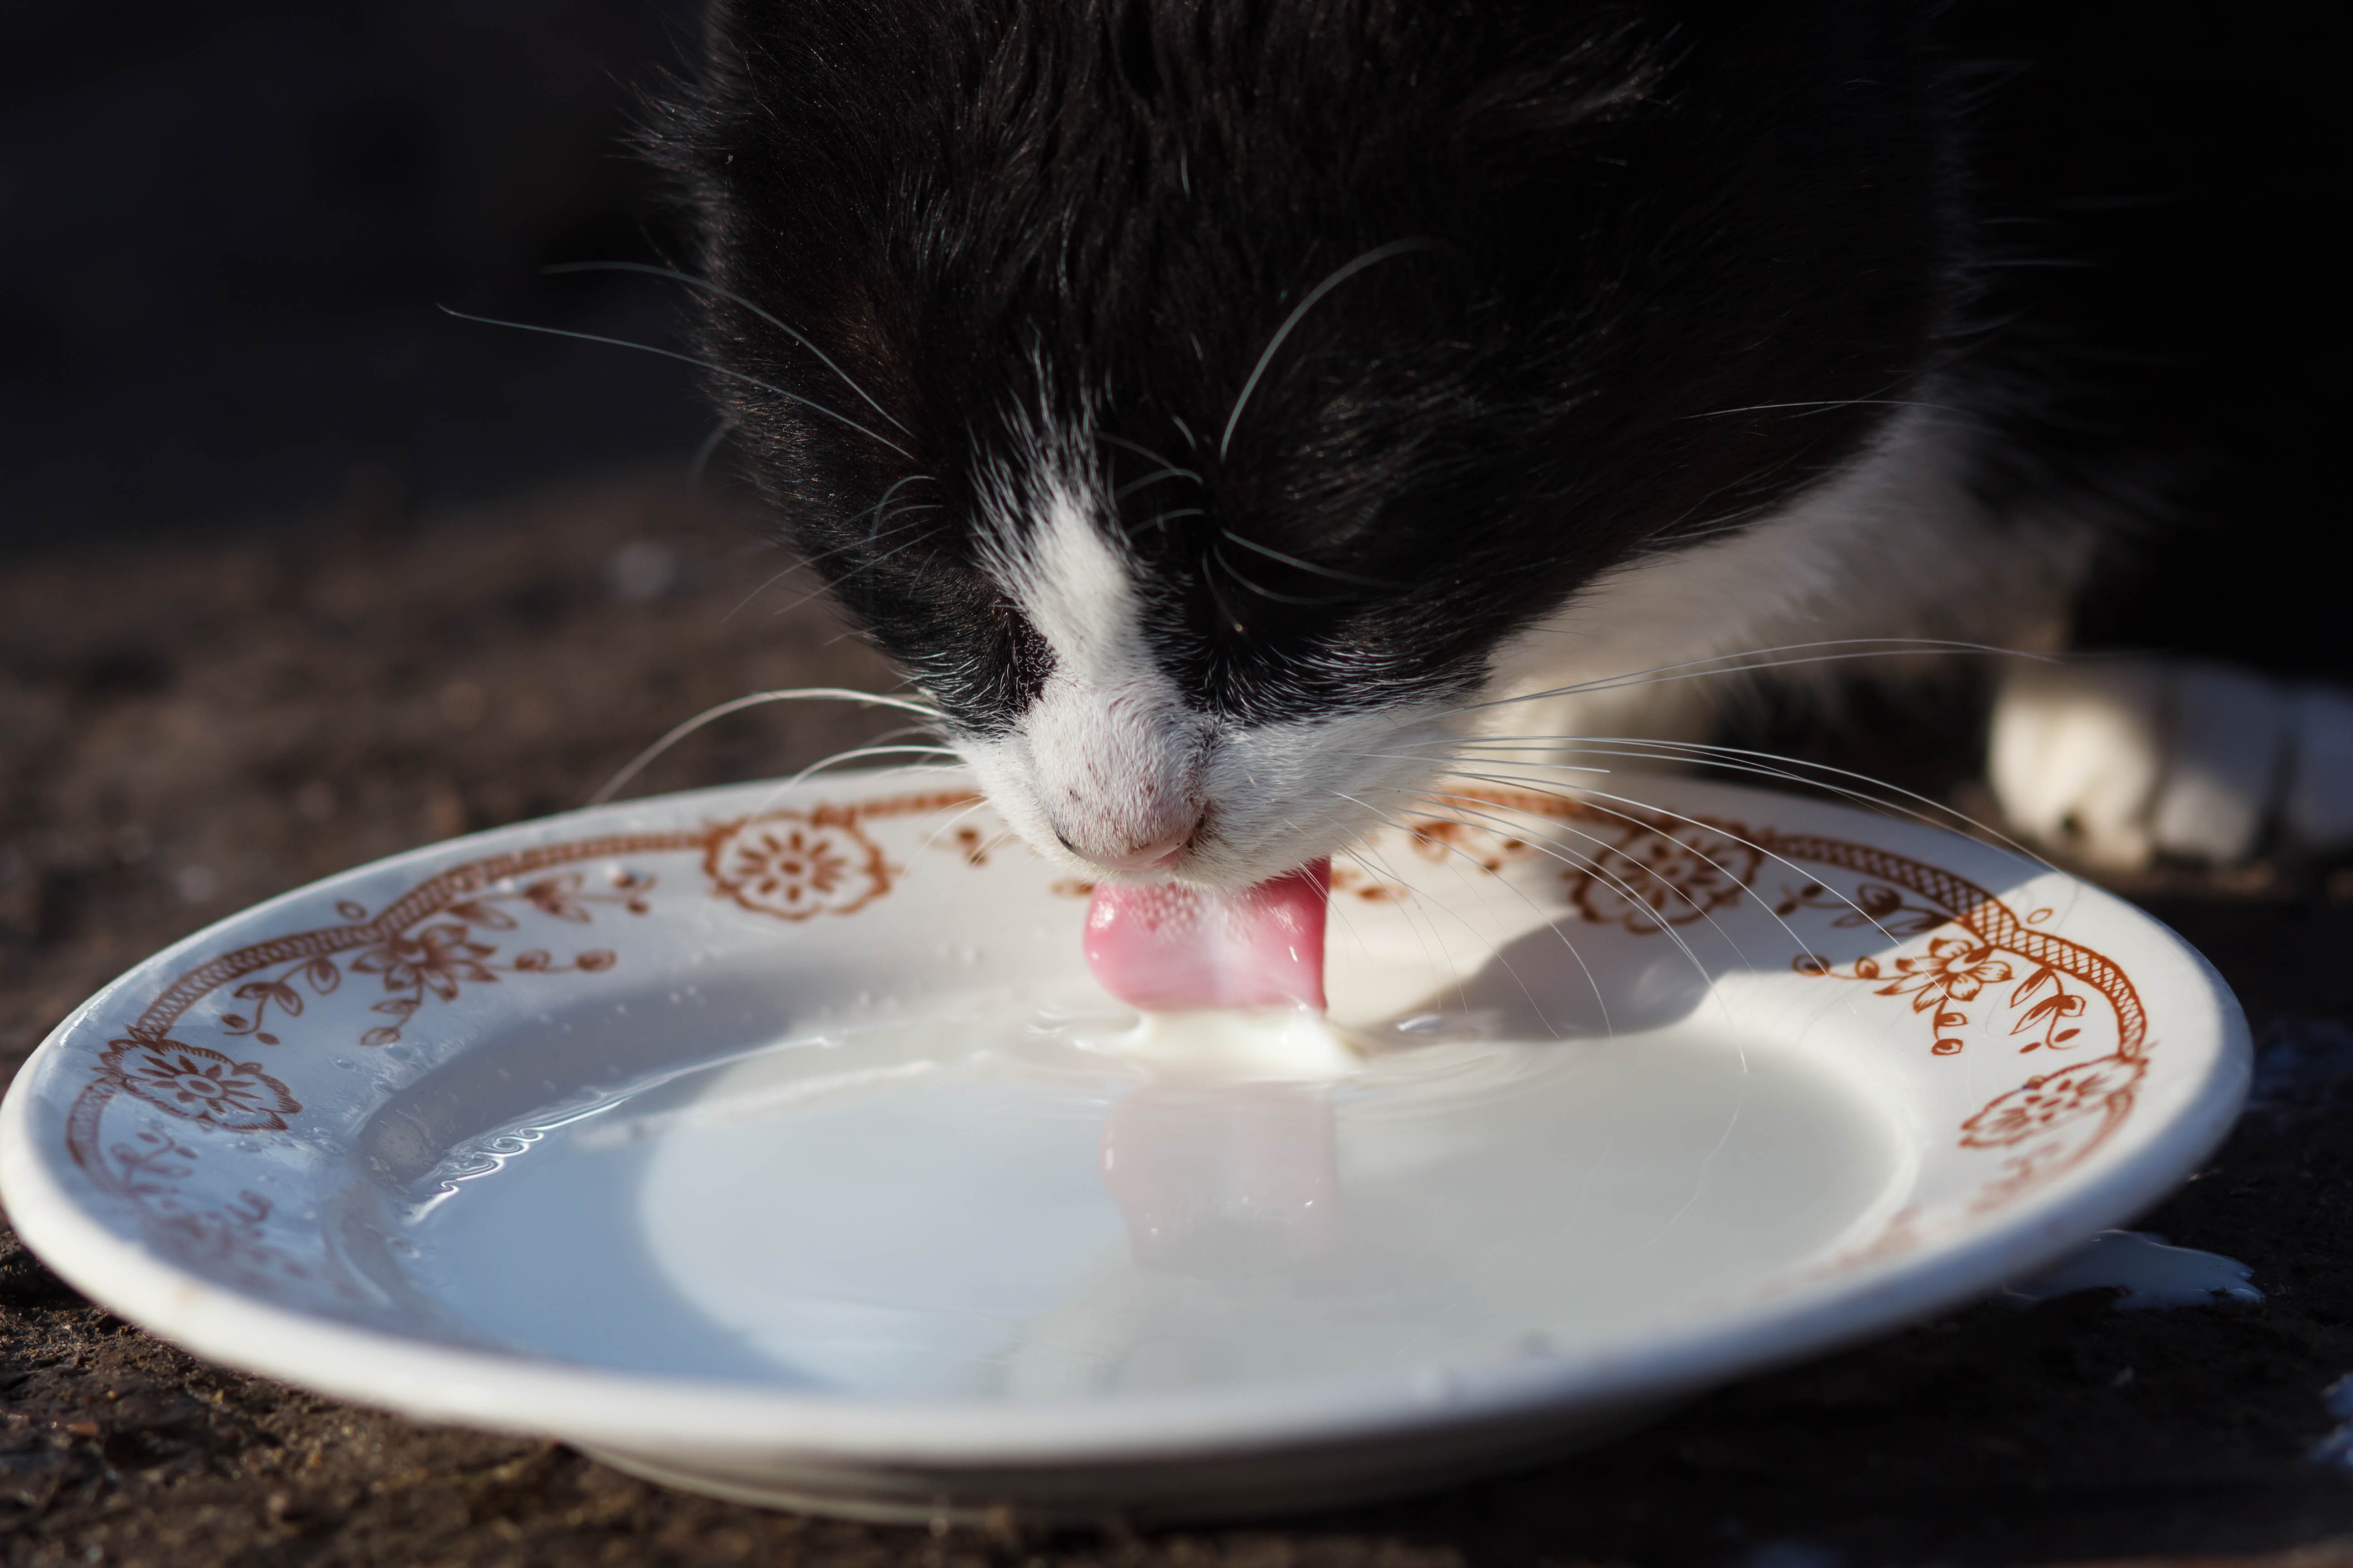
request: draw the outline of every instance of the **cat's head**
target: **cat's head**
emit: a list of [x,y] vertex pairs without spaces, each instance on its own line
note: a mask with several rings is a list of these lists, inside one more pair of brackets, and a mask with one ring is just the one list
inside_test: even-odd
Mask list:
[[1939,119],[1930,66],[1900,7],[1728,7],[1713,18],[1643,6],[1206,0],[728,0],[713,16],[701,81],[659,115],[649,136],[699,211],[707,289],[698,340],[716,394],[786,531],[856,620],[938,705],[998,808],[1035,846],[1085,868],[1241,886],[1342,847],[1404,798],[1486,681],[1498,645],[1616,567],[1768,512],[1859,450],[1884,411],[1873,402],[1918,374],[1945,306]]

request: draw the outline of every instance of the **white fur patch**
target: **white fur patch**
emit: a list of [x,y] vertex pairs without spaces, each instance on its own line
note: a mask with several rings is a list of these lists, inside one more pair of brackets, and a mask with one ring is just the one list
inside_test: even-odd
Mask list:
[[1194,882],[1239,889],[1334,849],[1414,809],[1415,800],[1398,791],[1428,781],[1437,748],[1459,724],[1446,718],[1459,704],[1426,703],[1324,719],[1250,726],[1220,725],[1191,709],[1152,656],[1134,569],[1113,538],[1102,478],[1077,456],[1088,448],[1082,431],[1039,437],[1029,474],[990,485],[990,571],[1052,651],[1053,666],[1038,698],[1009,735],[960,745],[999,813],[1038,849],[1093,875],[1134,871],[1147,852],[1185,845],[1174,873]]
[[2056,520],[2034,527],[1996,528],[1962,483],[1965,437],[1947,415],[1913,407],[1897,416],[1864,458],[1770,517],[1716,541],[1690,544],[1605,574],[1499,653],[1490,696],[1508,699],[1656,671],[1662,679],[1518,702],[1494,710],[1494,723],[1513,734],[1699,737],[1727,681],[1687,668],[1697,659],[1815,660],[1783,664],[1776,679],[1798,680],[1873,668],[1904,670],[1903,656],[1867,663],[1840,658],[1841,647],[1791,647],[1848,639],[1940,637],[2037,652],[2060,646],[2072,592],[2090,557],[2094,531]]
[[2002,682],[1993,712],[1987,775],[2007,819],[2031,838],[2052,845],[2069,845],[2085,859],[2100,865],[2127,868],[2146,863],[2157,847],[2148,817],[2165,776],[2167,703],[2162,673],[2150,660],[2021,667]]
[[2353,697],[2334,689],[2308,689],[2295,693],[2290,700],[2291,761],[2282,809],[2284,826],[2295,843],[2313,849],[2334,850],[2353,843]]
[[1988,774],[2006,816],[2030,835],[2105,867],[2132,870],[2161,855],[2226,865],[2257,854],[2274,822],[2296,848],[2328,851],[2353,841],[2353,698],[2315,688],[2290,693],[2253,671],[2187,660],[2140,658],[2021,669],[2005,681],[1996,700]]
[[1091,868],[1112,868],[1184,841],[1204,805],[1196,775],[1197,726],[1169,679],[1156,667],[1142,627],[1143,605],[1131,568],[1107,530],[1111,506],[1096,473],[1077,456],[1086,450],[1085,434],[1052,434],[1032,442],[1033,467],[1022,482],[989,486],[989,569],[1050,649],[1053,665],[1039,696],[1009,738],[964,747],[1000,812],[1036,846],[1064,846]]

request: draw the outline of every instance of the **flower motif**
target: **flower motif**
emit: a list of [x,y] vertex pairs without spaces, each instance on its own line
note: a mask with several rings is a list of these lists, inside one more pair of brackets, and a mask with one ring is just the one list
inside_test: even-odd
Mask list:
[[302,1110],[282,1083],[261,1070],[260,1063],[237,1063],[221,1053],[168,1039],[114,1039],[100,1058],[100,1070],[131,1095],[170,1114],[232,1131],[283,1131],[287,1124],[282,1118]]
[[544,914],[575,923],[588,923],[593,916],[580,900],[583,877],[575,872],[538,879],[523,889],[523,897]]
[[1926,1012],[1944,999],[1965,1001],[1976,998],[1986,984],[2008,980],[2012,973],[2009,963],[1995,956],[1993,947],[1960,936],[1933,939],[1928,955],[1895,959],[1895,966],[1904,977],[1878,989],[1880,994],[1914,994],[1913,1010]]
[[496,952],[496,947],[470,941],[469,927],[457,922],[425,927],[410,934],[395,936],[354,957],[352,966],[356,971],[384,973],[386,991],[397,992],[424,988],[446,1002],[456,999],[461,982],[494,982],[496,974],[480,961]]
[[2117,1055],[2070,1066],[2052,1074],[2030,1078],[2024,1085],[1993,1100],[1962,1126],[1963,1147],[1993,1148],[2011,1145],[2087,1113],[2131,1104],[2133,1088],[2147,1068],[2145,1059]]
[[706,855],[706,868],[720,889],[747,909],[797,922],[821,913],[850,914],[889,890],[892,871],[881,850],[848,822],[781,812],[727,828],[715,837]]

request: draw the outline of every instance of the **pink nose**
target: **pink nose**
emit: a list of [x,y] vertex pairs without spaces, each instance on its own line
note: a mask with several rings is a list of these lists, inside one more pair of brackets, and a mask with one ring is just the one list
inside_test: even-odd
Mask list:
[[1118,852],[1083,848],[1058,832],[1066,849],[1109,869],[1134,872],[1159,871],[1171,868],[1180,858],[1198,824],[1187,824],[1183,827],[1150,842]]

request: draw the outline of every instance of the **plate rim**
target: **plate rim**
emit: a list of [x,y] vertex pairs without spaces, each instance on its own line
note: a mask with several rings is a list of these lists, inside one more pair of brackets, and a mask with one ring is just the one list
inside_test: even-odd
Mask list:
[[[2068,887],[2172,947],[2213,1005],[2218,1037],[2202,1076],[2143,1143],[1978,1235],[1943,1237],[1849,1282],[1828,1300],[1799,1291],[1713,1324],[1683,1327],[1631,1349],[1263,1384],[1014,1400],[821,1394],[596,1367],[528,1355],[443,1345],[296,1310],[194,1275],[82,1208],[32,1136],[36,1072],[84,1018],[136,979],[165,968],[174,957],[347,878],[459,860],[464,850],[637,814],[671,817],[779,784],[759,781],[648,797],[512,824],[350,868],[218,920],[126,970],[72,1011],[26,1059],[0,1108],[0,1199],[24,1244],[90,1300],[202,1358],[415,1417],[607,1445],[824,1456],[828,1460],[993,1469],[1039,1463],[1105,1467],[1257,1449],[1283,1451],[1668,1399],[1851,1343],[1965,1302],[2058,1259],[2093,1232],[2136,1218],[2210,1154],[2234,1125],[2252,1075],[2252,1040],[2242,1007],[2211,962],[2153,914],[2067,872]],[[1846,822],[1971,844],[1960,836],[1791,793],[1674,777],[1710,796],[1827,812]],[[803,787],[841,795],[871,792],[903,769],[843,770]]]

